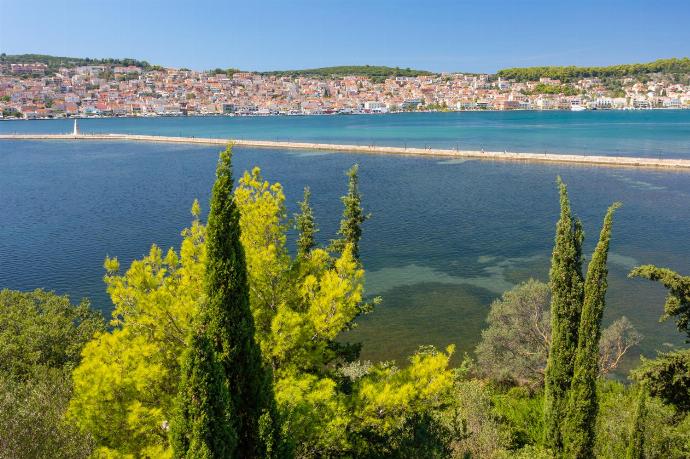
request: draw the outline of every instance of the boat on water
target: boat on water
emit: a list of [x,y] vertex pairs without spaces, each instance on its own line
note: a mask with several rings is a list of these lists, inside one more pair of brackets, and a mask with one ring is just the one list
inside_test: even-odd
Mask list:
[[585,106],[583,106],[579,100],[575,100],[571,102],[571,105],[570,110],[573,111],[580,112],[578,111],[583,111],[587,109]]

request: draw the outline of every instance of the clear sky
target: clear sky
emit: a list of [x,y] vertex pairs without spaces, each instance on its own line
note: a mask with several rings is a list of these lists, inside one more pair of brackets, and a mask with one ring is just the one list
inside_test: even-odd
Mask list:
[[399,0],[274,0],[211,0],[0,0],[0,51],[8,54],[35,53],[83,57],[131,57],[170,67],[187,67],[199,70],[232,67],[248,70],[294,69],[338,65],[387,65],[441,71],[492,72],[505,67],[543,65],[601,65],[650,61],[658,58],[690,56],[690,0],[469,0],[465,1]]

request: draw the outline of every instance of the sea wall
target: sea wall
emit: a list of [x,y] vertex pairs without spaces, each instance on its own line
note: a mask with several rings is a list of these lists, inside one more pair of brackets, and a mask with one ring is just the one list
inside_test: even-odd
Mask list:
[[506,161],[564,163],[596,165],[619,167],[658,168],[690,171],[690,159],[629,157],[625,156],[608,156],[540,153],[463,150],[382,146],[371,145],[369,146],[321,143],[212,138],[117,134],[0,134],[0,140],[100,140],[135,141],[216,145],[225,145],[229,143],[239,146],[257,148],[281,148],[383,154],[446,157]]

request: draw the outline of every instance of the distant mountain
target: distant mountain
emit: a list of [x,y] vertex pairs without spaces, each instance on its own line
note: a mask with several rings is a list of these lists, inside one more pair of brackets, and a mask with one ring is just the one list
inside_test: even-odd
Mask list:
[[152,66],[147,62],[129,58],[117,59],[110,58],[100,59],[65,57],[37,54],[29,54],[9,55],[3,54],[0,55],[0,63],[6,63],[10,64],[17,63],[33,63],[37,62],[47,64],[50,70],[56,70],[61,67],[72,67],[90,65],[106,65],[129,66],[134,66],[144,68],[149,68]]
[[680,58],[660,59],[649,63],[639,64],[627,64],[597,67],[556,66],[513,68],[504,69],[497,72],[497,76],[507,79],[514,79],[518,81],[535,81],[541,78],[547,78],[558,79],[565,82],[576,79],[597,77],[604,78],[612,78],[635,77],[647,74],[657,73],[676,74],[690,74],[690,58]]

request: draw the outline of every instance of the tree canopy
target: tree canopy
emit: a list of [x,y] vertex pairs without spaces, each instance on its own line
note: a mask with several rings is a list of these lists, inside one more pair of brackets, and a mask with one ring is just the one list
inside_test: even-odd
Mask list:
[[338,66],[296,70],[279,70],[275,71],[261,72],[262,74],[281,77],[285,76],[294,77],[306,77],[323,78],[353,76],[361,76],[370,78],[379,81],[391,77],[410,77],[430,75],[434,73],[423,70],[416,70],[408,68],[362,65],[364,66]]
[[34,63],[36,62],[46,64],[50,70],[56,70],[61,67],[69,68],[73,67],[93,65],[124,66],[134,66],[146,69],[152,67],[148,62],[130,58],[93,58],[67,57],[38,54],[19,54],[17,55],[4,55],[0,58],[0,62],[9,64],[18,63]]
[[[233,181],[229,149],[221,154],[207,224],[202,222],[199,202],[192,203],[192,224],[182,231],[181,247],[164,251],[156,246],[122,273],[117,258],[105,258],[105,282],[114,307],[108,329],[85,302],[74,306],[67,298],[44,292],[0,291],[0,456],[16,458],[246,457],[461,458],[479,457],[544,459],[561,455],[570,441],[574,457],[623,457],[630,448],[636,457],[690,458],[690,351],[675,350],[643,363],[633,374],[647,392],[599,377],[618,364],[622,355],[640,338],[625,317],[600,332],[607,281],[606,263],[613,208],[609,210],[585,280],[581,276],[583,228],[572,214],[565,185],[560,183],[561,209],[553,255],[550,285],[531,280],[507,292],[491,305],[487,327],[477,350],[477,362],[467,355],[458,367],[450,368],[455,346],[420,346],[406,361],[373,363],[360,358],[361,345],[342,342],[343,332],[353,328],[376,301],[366,297],[364,264],[354,253],[362,232],[340,231],[340,250],[322,246],[312,237],[317,226],[306,195],[296,222],[289,220],[282,185],[265,180],[258,167],[244,173],[237,182]],[[552,424],[545,412],[554,414],[547,370],[570,344],[571,374],[561,370],[561,382],[571,380],[559,393],[558,417]],[[363,223],[355,169],[344,200],[344,221]],[[562,435],[564,419],[570,418],[575,427],[555,446],[544,436],[554,428]],[[294,256],[287,246],[293,227],[298,226],[302,249]],[[574,315],[578,317],[575,335],[564,333]],[[251,402],[255,400],[275,400],[275,405]],[[552,349],[560,338],[560,355]]]
[[606,77],[613,77],[617,78],[630,77],[654,73],[690,73],[690,58],[681,58],[659,59],[652,62],[641,64],[625,64],[609,66],[595,67],[557,66],[531,67],[502,69],[497,72],[497,76],[508,79],[513,79],[519,81],[534,81],[544,78],[558,79],[565,82],[583,78]]
[[[281,185],[264,180],[258,167],[242,176],[232,196],[239,212],[240,239],[246,259],[249,303],[255,326],[255,337],[265,364],[272,369],[276,404],[283,424],[282,433],[300,458],[319,454],[346,455],[362,449],[389,453],[398,452],[422,417],[443,405],[454,384],[449,364],[452,347],[443,352],[425,348],[411,357],[408,366],[400,368],[392,363],[376,364],[357,361],[357,347],[348,347],[336,340],[343,331],[356,326],[355,319],[371,308],[364,300],[364,270],[354,257],[351,243],[333,258],[323,247],[312,248],[309,257],[292,257],[287,250],[287,233],[290,227]],[[195,202],[192,226],[184,231],[180,253],[170,249],[166,255],[154,245],[146,258],[135,261],[123,275],[116,259],[106,259],[106,281],[115,306],[112,331],[97,335],[84,349],[82,362],[75,372],[75,394],[70,407],[70,417],[94,437],[103,454],[164,455],[169,449],[167,423],[175,413],[175,393],[183,377],[182,365],[186,339],[203,304],[205,268],[209,244],[208,228],[198,220],[199,208]]]
[[[477,371],[483,376],[499,384],[524,386],[535,391],[543,387],[545,370],[551,339],[551,329],[549,305],[550,301],[550,290],[547,284],[531,279],[506,292],[491,304],[486,327],[482,332],[481,339],[475,351],[477,358]],[[626,317],[622,315],[603,330],[599,342],[598,371],[599,375],[605,375],[617,368],[628,351],[641,342],[642,337]]]
[[35,367],[59,368],[76,366],[79,362],[82,347],[95,333],[103,330],[104,324],[101,314],[91,309],[87,299],[74,306],[67,296],[60,296],[40,289],[32,292],[18,292],[5,289],[0,292],[0,372],[21,377],[29,376]]
[[26,292],[2,290],[0,294],[0,457],[23,459],[43,457],[86,458],[93,451],[93,440],[91,436],[80,431],[75,424],[63,417],[72,394],[71,373],[73,368],[80,363],[82,347],[97,333],[104,330],[104,323],[100,314],[90,309],[88,301],[84,300],[75,306],[68,297],[41,290]]

